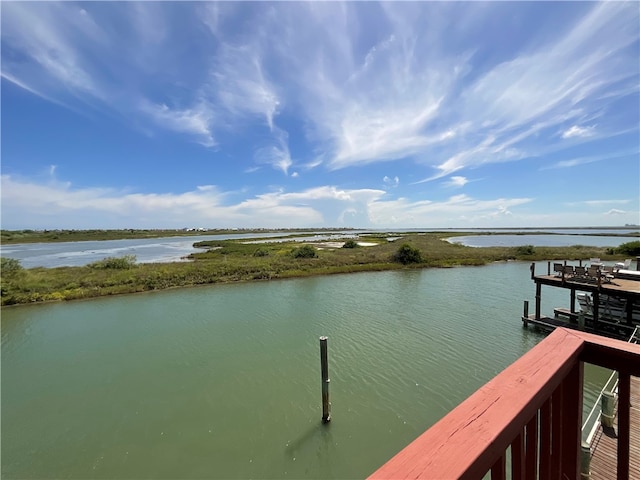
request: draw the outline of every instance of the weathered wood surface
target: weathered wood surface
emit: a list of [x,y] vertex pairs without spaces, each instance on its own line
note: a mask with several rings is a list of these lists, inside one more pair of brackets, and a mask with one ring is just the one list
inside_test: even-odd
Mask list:
[[[616,478],[617,458],[617,440],[616,435],[618,431],[617,416],[615,417],[613,430],[604,430],[600,428],[594,437],[591,446],[592,457],[591,458],[591,480],[607,480]],[[630,414],[630,447],[629,470],[629,478],[633,480],[640,480],[640,379],[636,377],[631,377],[631,392],[630,401],[631,405]]]

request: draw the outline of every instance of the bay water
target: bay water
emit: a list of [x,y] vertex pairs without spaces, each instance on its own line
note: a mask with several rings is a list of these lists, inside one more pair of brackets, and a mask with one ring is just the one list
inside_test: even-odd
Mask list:
[[[252,478],[364,478],[476,390],[545,337],[521,327],[522,301],[533,300],[535,287],[529,276],[529,263],[508,262],[479,267],[393,271],[181,289],[76,302],[4,308],[2,312],[2,478],[141,479]],[[329,364],[332,422],[321,424],[321,386],[318,336],[329,336]],[[585,403],[592,401],[609,374],[605,370],[586,366]],[[548,313],[556,306],[568,307],[568,292],[544,287],[542,311]]]

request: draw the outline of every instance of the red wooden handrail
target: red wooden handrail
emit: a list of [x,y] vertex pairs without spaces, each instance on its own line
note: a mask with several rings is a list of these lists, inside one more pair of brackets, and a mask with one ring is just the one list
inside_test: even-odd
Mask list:
[[[580,478],[580,456],[583,361],[619,370],[622,375],[640,376],[640,346],[585,333],[558,328],[540,343],[473,394],[456,408],[407,446],[369,477],[373,479],[394,478],[481,478],[491,470],[493,479],[505,478],[505,452],[511,447],[512,478],[536,478],[536,470],[542,478]],[[619,424],[619,453],[618,478],[628,478],[629,462],[629,416],[627,411],[625,424]],[[621,405],[629,405],[628,388],[626,400],[621,398]],[[621,412],[618,422],[625,423],[625,415]]]

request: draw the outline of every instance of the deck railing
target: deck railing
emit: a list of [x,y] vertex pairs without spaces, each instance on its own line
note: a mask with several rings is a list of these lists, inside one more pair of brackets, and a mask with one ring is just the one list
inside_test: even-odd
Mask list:
[[[582,429],[582,435],[584,443],[591,445],[592,440],[601,425],[600,416],[602,412],[602,400],[605,395],[617,394],[618,384],[618,371],[613,371],[601,390],[592,407],[587,417],[583,422]],[[638,338],[640,335],[640,327],[636,326],[632,333],[627,341],[629,343],[638,344],[639,342]]]
[[591,334],[558,328],[540,343],[473,394],[456,408],[416,439],[371,475],[372,479],[393,478],[460,478],[479,479],[491,472],[491,479],[505,479],[507,475],[507,458],[511,463],[511,479],[546,478],[580,479],[583,363],[589,363],[616,370],[619,378],[618,395],[618,451],[616,479],[629,478],[630,396],[630,376],[640,376],[640,346]]

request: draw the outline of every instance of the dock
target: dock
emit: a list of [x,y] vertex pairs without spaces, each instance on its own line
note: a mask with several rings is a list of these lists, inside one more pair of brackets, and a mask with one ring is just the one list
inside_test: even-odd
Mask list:
[[[529,304],[525,300],[524,311],[521,319],[525,327],[530,325],[548,332],[560,327],[588,332],[618,339],[627,339],[636,326],[640,323],[640,256],[637,262],[639,270],[618,272],[612,274],[592,276],[565,274],[565,270],[571,273],[575,267],[564,264],[554,264],[554,273],[550,272],[552,263],[548,262],[546,274],[536,276],[535,263],[531,263],[531,276],[536,288],[534,313],[529,314]],[[542,315],[541,310],[542,286],[567,289],[570,295],[570,308],[555,308],[553,317]],[[577,306],[578,292],[589,295],[592,309],[587,310]],[[624,306],[614,315],[609,307],[610,298]],[[582,295],[579,300],[584,300]]]

